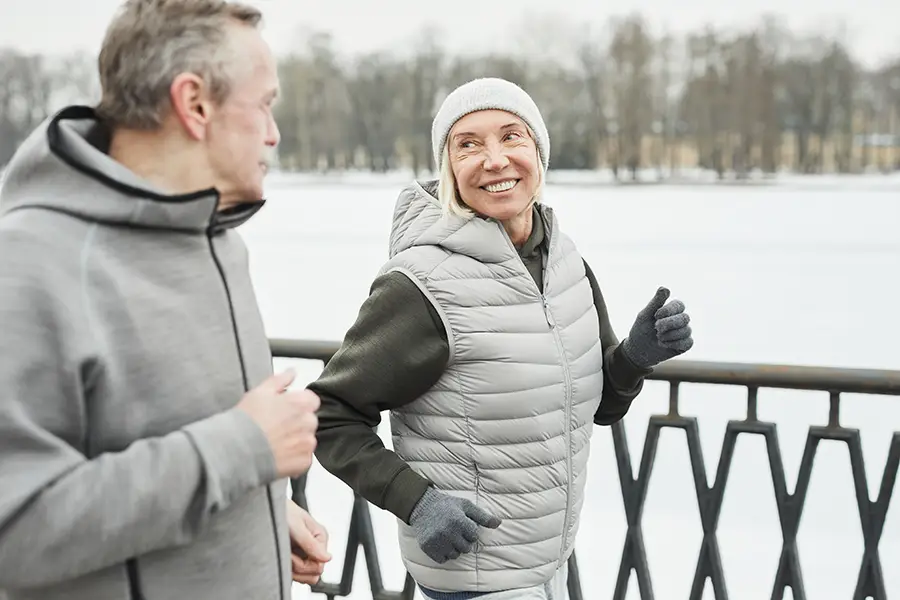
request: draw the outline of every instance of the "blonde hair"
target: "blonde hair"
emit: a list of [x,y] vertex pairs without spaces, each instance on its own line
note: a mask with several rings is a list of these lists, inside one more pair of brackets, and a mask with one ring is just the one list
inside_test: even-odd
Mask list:
[[252,6],[224,0],[127,0],[107,29],[98,61],[102,97],[97,109],[98,115],[112,126],[148,130],[160,127],[169,109],[170,87],[177,74],[190,72],[202,77],[210,89],[213,101],[221,103],[230,93],[238,50],[227,44],[228,28],[236,24],[257,28],[262,20],[261,12]]
[[[445,215],[470,219],[475,216],[475,212],[460,197],[456,180],[450,160],[450,143],[449,138],[442,153],[438,182],[438,199]],[[533,199],[533,204],[540,204],[545,180],[543,165],[540,158],[540,151],[535,144],[538,161],[538,182]],[[533,131],[526,124],[526,129],[532,140],[536,139]]]

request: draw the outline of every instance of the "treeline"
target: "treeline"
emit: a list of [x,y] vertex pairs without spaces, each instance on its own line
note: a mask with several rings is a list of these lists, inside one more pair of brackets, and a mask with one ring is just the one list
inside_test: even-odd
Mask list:
[[[452,54],[440,42],[440,31],[429,30],[413,45],[355,56],[342,54],[328,33],[312,33],[297,43],[296,51],[279,59],[283,96],[276,113],[283,138],[278,152],[282,168],[307,171],[345,169],[384,171],[402,168],[419,172],[431,170],[430,119],[444,95],[457,85],[477,76],[500,76],[519,83],[533,95],[544,113],[552,139],[551,169],[610,169],[619,178],[636,178],[647,168],[666,176],[684,168],[699,168],[738,176],[787,170],[803,173],[885,171],[900,169],[900,58],[870,70],[859,63],[840,34],[798,35],[771,17],[743,31],[727,32],[710,29],[679,37],[657,33],[639,14],[610,20],[602,28],[559,23],[547,40],[529,36],[530,46],[477,55]],[[18,142],[57,102],[96,97],[94,62],[78,56],[55,62],[0,50],[0,137],[0,164],[5,162]]]
[[0,167],[6,164],[25,137],[49,114],[69,102],[92,102],[99,98],[99,85],[94,60],[82,53],[55,59],[39,55],[24,54],[14,50],[0,47]]

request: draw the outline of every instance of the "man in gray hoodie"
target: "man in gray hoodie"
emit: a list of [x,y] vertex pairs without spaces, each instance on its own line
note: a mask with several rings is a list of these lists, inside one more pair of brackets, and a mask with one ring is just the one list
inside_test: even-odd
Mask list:
[[39,127],[21,146],[8,167],[0,196],[0,594],[14,600],[290,599],[291,580],[314,583],[328,558],[326,532],[287,497],[286,478],[303,474],[312,462],[319,398],[310,391],[289,391],[292,373],[273,375],[270,350],[249,277],[247,252],[235,229],[261,208],[266,152],[279,141],[271,107],[279,87],[274,60],[257,28],[261,14],[253,8],[220,0],[127,0],[108,30],[99,59],[103,96],[98,108],[67,107]]

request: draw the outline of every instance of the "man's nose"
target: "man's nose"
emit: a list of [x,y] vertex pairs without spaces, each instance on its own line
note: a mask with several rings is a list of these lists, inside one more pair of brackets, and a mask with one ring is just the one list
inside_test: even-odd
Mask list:
[[278,127],[277,123],[274,118],[270,118],[265,142],[267,146],[272,147],[277,146],[280,142],[280,131]]

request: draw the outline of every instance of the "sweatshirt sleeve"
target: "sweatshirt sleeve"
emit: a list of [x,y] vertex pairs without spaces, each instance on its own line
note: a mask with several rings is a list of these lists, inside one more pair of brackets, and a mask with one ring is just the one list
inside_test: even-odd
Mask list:
[[340,349],[327,364],[318,380],[307,386],[321,397],[316,457],[322,466],[375,506],[387,510],[407,523],[413,508],[430,484],[393,452],[385,448],[376,430],[381,420],[380,413],[413,402],[439,380],[449,360],[449,348],[444,327],[435,309],[418,288],[405,274],[395,272],[382,275],[374,281],[369,297],[363,304],[354,325],[348,330]]
[[222,510],[241,493],[275,479],[275,462],[262,431],[239,408],[222,413],[161,437],[137,440],[121,451],[86,457],[87,422],[91,407],[91,375],[102,366],[86,349],[77,269],[65,269],[64,260],[49,260],[39,265],[31,256],[47,257],[47,250],[37,251],[36,242],[20,243],[8,231],[0,233],[0,352],[0,589],[22,589],[55,584],[124,562],[130,558],[156,550],[188,544],[203,529],[212,514]]
[[601,345],[603,350],[604,387],[600,404],[593,421],[598,425],[611,425],[622,419],[628,411],[632,402],[642,390],[644,379],[653,369],[640,369],[629,360],[615,334],[610,322],[607,307],[597,280],[589,266],[585,260],[586,274],[591,285],[596,309],[599,316]]

